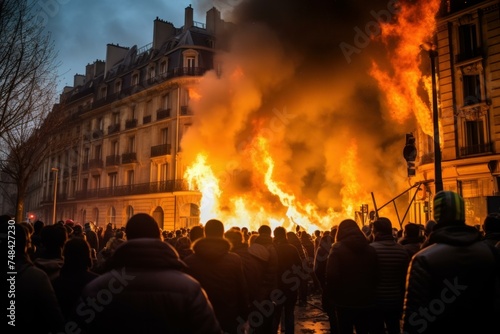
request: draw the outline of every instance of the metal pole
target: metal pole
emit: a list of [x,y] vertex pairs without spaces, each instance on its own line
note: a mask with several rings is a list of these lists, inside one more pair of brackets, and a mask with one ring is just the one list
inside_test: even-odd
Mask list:
[[56,210],[57,194],[57,190],[58,174],[58,170],[59,169],[55,168],[50,169],[54,172],[55,172],[54,191],[53,200],[53,224],[57,223],[56,222]]
[[434,142],[434,161],[435,183],[435,194],[443,189],[442,173],[441,164],[441,152],[440,141],[438,111],[438,106],[436,86],[436,67],[435,60],[437,56],[437,52],[433,48],[428,51],[431,60],[432,80],[433,118]]

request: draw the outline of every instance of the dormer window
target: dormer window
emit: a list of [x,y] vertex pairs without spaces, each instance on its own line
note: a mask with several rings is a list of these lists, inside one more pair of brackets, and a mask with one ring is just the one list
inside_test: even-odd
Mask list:
[[159,70],[159,74],[163,75],[167,73],[168,69],[168,58],[165,58],[160,61]]
[[116,81],[114,87],[114,93],[118,93],[121,92],[122,85],[122,81],[123,80],[119,79],[117,80]]
[[101,99],[106,98],[107,94],[107,86],[102,86],[99,90],[99,99]]
[[148,77],[150,80],[155,78],[156,77],[155,64],[151,64],[148,68]]
[[196,74],[196,70],[198,66],[198,52],[192,49],[190,49],[183,52],[183,60],[184,74],[190,75],[194,75]]
[[131,85],[134,86],[138,85],[139,83],[139,73],[138,71],[134,71],[131,78]]

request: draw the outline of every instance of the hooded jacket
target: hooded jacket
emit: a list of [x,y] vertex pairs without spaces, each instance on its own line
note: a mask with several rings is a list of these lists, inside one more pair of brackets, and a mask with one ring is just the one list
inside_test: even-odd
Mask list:
[[126,241],[117,248],[111,260],[111,271],[103,274],[85,286],[76,311],[76,319],[81,328],[92,333],[222,333],[215,316],[212,307],[198,281],[183,272],[185,265],[178,257],[177,252],[169,245],[160,240],[145,238]]
[[337,242],[333,244],[328,257],[326,269],[326,298],[329,304],[337,307],[352,308],[366,308],[373,307],[375,303],[375,291],[377,280],[377,256],[374,248],[369,245],[369,241],[357,226],[342,223],[339,226],[336,238]]
[[430,245],[416,254],[412,259],[408,273],[404,306],[404,331],[410,333],[487,333],[496,326],[494,311],[495,272],[499,264],[495,262],[495,256],[493,250],[485,242],[480,242],[481,236],[476,228],[464,225],[457,225],[438,228],[433,231],[429,237]]
[[240,324],[237,318],[241,318],[244,324],[248,311],[248,292],[241,259],[237,254],[230,252],[230,243],[226,239],[215,237],[206,237],[195,241],[193,248],[194,254],[187,256],[184,260],[188,267],[187,272],[199,281],[207,293],[209,299],[214,307],[215,313],[223,330],[230,333],[236,332],[237,328]]

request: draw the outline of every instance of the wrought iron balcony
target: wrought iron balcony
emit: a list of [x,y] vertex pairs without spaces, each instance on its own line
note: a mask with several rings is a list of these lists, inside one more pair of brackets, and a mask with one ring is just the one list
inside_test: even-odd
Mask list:
[[110,155],[106,157],[106,166],[116,166],[120,164],[120,155]]
[[128,153],[123,153],[122,156],[122,163],[125,164],[129,163],[133,163],[137,162],[137,156],[136,152],[132,152]]
[[143,119],[143,124],[147,124],[150,123],[152,118],[151,115],[147,115],[149,116],[144,116]]
[[166,109],[159,109],[157,112],[157,120],[158,120],[170,117],[170,108]]
[[96,169],[103,168],[103,160],[101,159],[91,159],[89,162],[89,168],[92,169]]
[[125,127],[127,129],[135,128],[136,127],[138,122],[137,119],[129,119],[131,120],[126,120]]
[[113,124],[108,126],[108,135],[115,133],[120,131],[120,125],[118,122],[117,124]]
[[182,180],[173,180],[127,185],[104,188],[82,190],[76,192],[75,197],[76,199],[81,200],[95,198],[106,198],[118,196],[126,196],[146,194],[179,191],[189,191],[186,181]]
[[159,145],[153,146],[151,148],[151,157],[156,157],[165,155],[170,154],[171,150],[171,145],[169,144],[163,144]]
[[460,148],[460,155],[461,157],[473,155],[489,154],[493,152],[493,143],[488,143],[476,145],[472,145],[463,147]]

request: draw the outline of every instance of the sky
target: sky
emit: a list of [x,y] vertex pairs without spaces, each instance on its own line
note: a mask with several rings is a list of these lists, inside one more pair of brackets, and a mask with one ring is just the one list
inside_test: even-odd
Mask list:
[[[64,86],[73,86],[73,78],[75,74],[84,74],[86,65],[96,60],[105,60],[106,44],[111,43],[129,47],[135,45],[139,48],[152,42],[153,34],[153,21],[157,18],[171,22],[177,27],[181,27],[184,23],[184,9],[191,4],[194,9],[194,20],[205,23],[205,13],[211,4],[207,1],[202,2],[185,0],[149,0],[145,1],[125,0],[118,1],[108,0],[41,0],[35,4],[39,10],[38,16],[53,39],[58,53],[57,63],[59,64],[58,83],[59,94]],[[213,3],[223,9],[231,7],[231,3],[236,0],[218,0]]]

